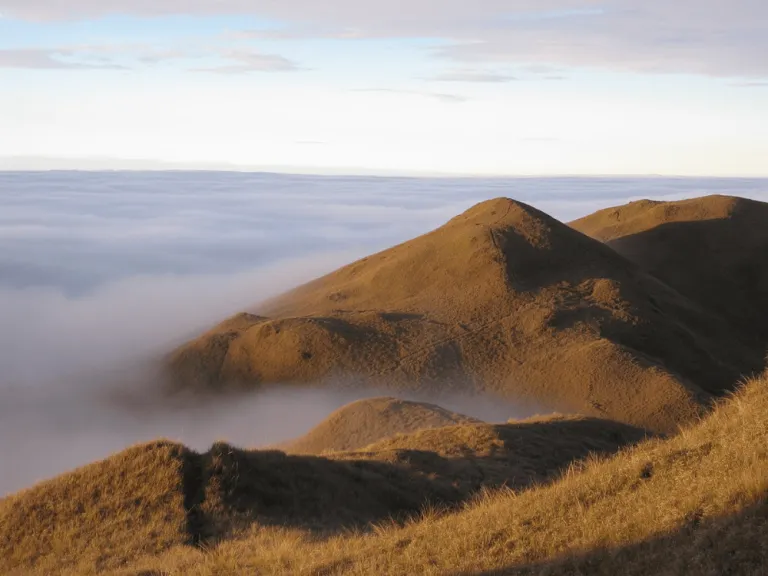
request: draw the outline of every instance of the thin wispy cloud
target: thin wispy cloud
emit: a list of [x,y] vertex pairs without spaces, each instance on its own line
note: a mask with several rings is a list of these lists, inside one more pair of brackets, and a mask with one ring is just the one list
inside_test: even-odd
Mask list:
[[297,64],[286,58],[279,55],[269,54],[264,54],[241,51],[234,51],[221,53],[220,58],[233,62],[232,64],[223,64],[219,66],[215,66],[202,68],[193,68],[192,71],[201,72],[231,74],[237,74],[253,72],[293,72],[303,70]]
[[53,70],[122,69],[126,67],[107,60],[96,61],[92,59],[89,61],[67,60],[77,56],[71,51],[36,49],[6,49],[0,51],[0,69],[5,68],[47,70]]
[[198,59],[208,61],[212,58],[221,60],[221,64],[211,66],[189,67],[190,71],[226,73],[271,72],[298,71],[304,69],[296,63],[280,55],[259,53],[251,50],[235,50],[220,46],[193,47],[189,46],[163,47],[146,44],[115,44],[113,45],[73,45],[54,48],[10,49],[0,50],[0,68],[11,68],[44,70],[67,69],[75,70],[136,69],[178,61],[193,62]]
[[147,17],[174,14],[196,15],[245,14],[277,20],[285,25],[279,32],[264,32],[276,38],[346,37],[352,39],[387,38],[441,38],[454,43],[438,51],[443,57],[456,62],[507,62],[567,66],[581,66],[660,73],[688,73],[727,77],[768,77],[768,36],[765,32],[765,23],[768,19],[768,4],[762,0],[685,0],[674,2],[663,0],[615,0],[608,2],[593,0],[451,0],[414,0],[408,4],[407,19],[398,4],[387,2],[284,0],[280,2],[251,2],[244,0],[197,0],[191,3],[172,0],[72,0],[65,3],[46,0],[8,0],[2,5],[8,17],[37,20],[94,18],[107,15],[126,14]]
[[460,103],[465,102],[469,99],[460,95],[445,93],[425,91],[400,89],[380,88],[362,88],[358,89],[353,89],[350,91],[357,92],[378,93],[387,94],[413,96],[435,99],[443,102],[452,103]]
[[768,88],[768,80],[764,81],[753,81],[732,83],[731,86],[742,88]]
[[488,71],[468,70],[455,70],[438,74],[428,79],[433,81],[450,82],[490,83],[504,83],[518,80],[518,78],[512,75]]

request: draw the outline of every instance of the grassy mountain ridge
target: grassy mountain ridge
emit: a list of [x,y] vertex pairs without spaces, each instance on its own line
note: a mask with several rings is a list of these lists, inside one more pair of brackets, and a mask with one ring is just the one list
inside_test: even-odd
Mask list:
[[611,453],[646,436],[645,432],[625,425],[592,419],[572,418],[503,425],[465,424],[401,435],[355,452],[337,452],[321,457],[306,455],[294,456],[278,451],[247,451],[220,442],[201,455],[171,442],[156,442],[135,447],[0,501],[0,572],[45,573],[68,568],[82,574],[120,567],[140,554],[157,554],[174,547],[213,546],[220,541],[236,538],[253,529],[287,528],[309,533],[325,534],[352,529],[363,529],[372,523],[414,517],[426,506],[455,507],[484,489],[508,486],[519,489],[554,478],[574,461],[595,453]]
[[118,573],[123,576],[145,573],[210,575],[215,574],[446,574],[458,576],[535,575],[687,575],[718,576],[724,574],[755,576],[764,574],[768,554],[768,376],[752,380],[700,422],[687,427],[673,438],[650,440],[606,459],[597,459],[568,471],[559,481],[521,492],[489,492],[457,512],[429,513],[405,526],[384,526],[374,534],[346,535],[317,540],[293,531],[255,531],[241,540],[228,541],[209,553],[180,548],[159,557],[140,560],[130,569]]
[[763,320],[768,314],[768,266],[765,255],[768,251],[768,203],[718,194],[704,197],[672,202],[642,201],[603,210],[570,223],[573,228],[601,241],[702,306],[721,315],[747,337],[746,341],[763,351],[768,343],[768,328]]
[[527,205],[504,197],[481,203],[434,231],[354,263],[265,303],[256,314],[245,313],[235,316],[171,353],[167,366],[171,388],[225,389],[231,386],[253,388],[262,384],[323,383],[340,380],[409,390],[454,389],[534,399],[551,409],[587,414],[660,431],[674,430],[679,422],[698,418],[714,397],[731,388],[742,375],[763,369],[763,353],[742,344],[740,332],[603,244]]

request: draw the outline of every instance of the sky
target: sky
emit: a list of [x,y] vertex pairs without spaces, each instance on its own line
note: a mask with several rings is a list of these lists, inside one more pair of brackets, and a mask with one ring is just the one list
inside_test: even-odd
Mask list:
[[735,176],[768,176],[768,2],[757,0],[323,0],[0,0],[0,168],[230,168],[304,172],[493,175],[635,174]]

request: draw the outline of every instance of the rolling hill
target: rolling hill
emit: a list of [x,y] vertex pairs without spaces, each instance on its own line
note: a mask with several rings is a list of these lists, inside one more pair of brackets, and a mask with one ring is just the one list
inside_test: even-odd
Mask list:
[[603,242],[703,307],[720,315],[752,340],[751,346],[764,350],[768,343],[768,329],[763,319],[768,316],[768,204],[748,199],[717,195],[681,201],[667,202],[645,200],[601,211],[571,223],[572,227]]
[[548,408],[603,417],[659,431],[672,431],[682,422],[697,418],[713,398],[727,390],[743,375],[763,368],[763,353],[743,344],[743,336],[726,322],[600,242],[523,203],[500,197],[477,205],[431,233],[363,259],[262,305],[256,313],[238,314],[173,352],[166,361],[170,389],[224,390],[232,387],[251,388],[270,383],[348,383],[414,390],[467,390],[536,400]]
[[0,574],[51,574],[71,570],[77,573],[96,573],[119,568],[139,557],[187,547],[211,546],[261,530],[295,529],[303,533],[323,534],[370,528],[371,523],[416,517],[426,506],[456,507],[484,489],[511,487],[519,490],[557,477],[573,462],[593,454],[608,454],[647,437],[644,431],[621,424],[586,418],[555,419],[499,425],[469,423],[400,435],[354,452],[338,452],[322,457],[288,455],[279,451],[245,451],[220,442],[202,455],[177,444],[161,441],[134,447],[106,459],[0,500]]
[[304,454],[321,454],[327,452],[359,449],[386,438],[430,428],[438,428],[460,424],[481,423],[476,419],[448,411],[438,406],[426,403],[401,400],[396,398],[380,397],[356,401],[341,408],[333,413],[317,426],[300,438],[280,444],[276,447],[289,453]]
[[[165,441],[139,446],[0,501],[0,570],[5,574],[113,574],[117,576],[247,574],[320,574],[603,575],[762,574],[768,558],[768,378],[751,381],[704,419],[672,437],[649,439],[610,456],[620,446],[641,439],[642,431],[590,419],[558,418],[503,425],[478,424],[426,430],[393,438],[360,451],[320,458],[287,456],[279,452],[246,452],[220,443],[202,455]],[[384,522],[387,509],[400,521]],[[506,478],[494,474],[505,469]]]
[[521,491],[489,491],[459,510],[431,511],[404,525],[388,524],[371,533],[344,535],[319,539],[291,530],[256,531],[243,538],[225,542],[210,552],[180,546],[159,556],[149,556],[114,574],[119,576],[195,574],[201,576],[220,574],[329,575],[379,575],[422,574],[464,576],[625,576],[722,576],[763,576],[768,559],[768,377],[749,381],[736,395],[723,402],[703,420],[671,438],[649,440],[609,458],[598,458],[570,469],[556,481]]

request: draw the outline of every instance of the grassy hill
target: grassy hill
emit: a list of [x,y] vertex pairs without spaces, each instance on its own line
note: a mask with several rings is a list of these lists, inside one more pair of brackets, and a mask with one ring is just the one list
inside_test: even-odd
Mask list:
[[768,375],[740,377],[764,365],[768,232],[766,205],[724,196],[672,203],[640,202],[600,212],[567,226],[528,206],[504,198],[482,203],[429,234],[364,259],[264,304],[257,314],[239,314],[176,350],[166,359],[170,388],[215,391],[273,383],[387,384],[400,389],[450,389],[533,398],[583,415],[554,415],[496,424],[484,423],[429,404],[386,398],[363,400],[341,408],[306,435],[274,450],[246,450],[219,442],[202,454],[167,440],[140,445],[0,500],[0,574],[41,576],[50,574],[140,576],[443,574],[452,576],[547,575],[765,575],[768,564]]
[[763,319],[768,316],[768,266],[765,261],[768,250],[768,204],[748,199],[717,195],[681,201],[663,202],[646,200],[600,211],[571,223],[572,227],[607,244],[617,252],[635,262],[658,278],[709,310],[716,312],[755,341],[752,345],[763,351],[768,340],[768,328]]
[[492,491],[481,496],[459,511],[430,512],[404,526],[384,525],[373,534],[351,534],[319,539],[294,531],[256,531],[239,540],[229,541],[208,552],[181,547],[158,557],[138,560],[129,570],[118,572],[122,576],[144,574],[327,574],[446,574],[458,576],[537,575],[643,576],[724,575],[757,576],[765,573],[768,557],[768,378],[753,380],[701,422],[687,427],[673,438],[650,440],[608,459],[596,459],[568,471],[556,482],[524,491]]
[[327,452],[360,449],[377,441],[397,435],[432,428],[437,428],[460,424],[480,423],[479,420],[449,411],[432,404],[402,400],[395,398],[380,397],[356,401],[341,408],[333,413],[308,433],[300,438],[280,444],[278,448],[290,453],[302,454],[320,454]]
[[176,350],[167,361],[171,387],[219,390],[231,387],[256,387],[265,383],[322,383],[343,381],[412,390],[455,389],[495,393],[522,399],[532,398],[551,409],[603,417],[659,431],[674,430],[679,422],[695,419],[715,396],[729,389],[740,377],[763,367],[763,352],[744,345],[738,331],[597,240],[588,237],[525,204],[502,198],[479,204],[433,232],[354,263],[263,305],[256,315],[243,312]]
[[219,442],[202,455],[172,443],[158,442],[133,448],[0,501],[0,573],[51,574],[68,568],[76,573],[93,573],[124,566],[139,556],[198,546],[214,546],[218,541],[238,539],[253,531],[295,530],[303,534],[327,534],[369,527],[373,523],[414,518],[426,507],[456,507],[484,489],[507,487],[519,489],[555,478],[573,462],[595,453],[611,453],[646,436],[644,431],[617,423],[581,418],[559,418],[502,425],[464,424],[400,435],[354,452],[336,452],[323,457],[287,455],[278,451],[246,451]]

